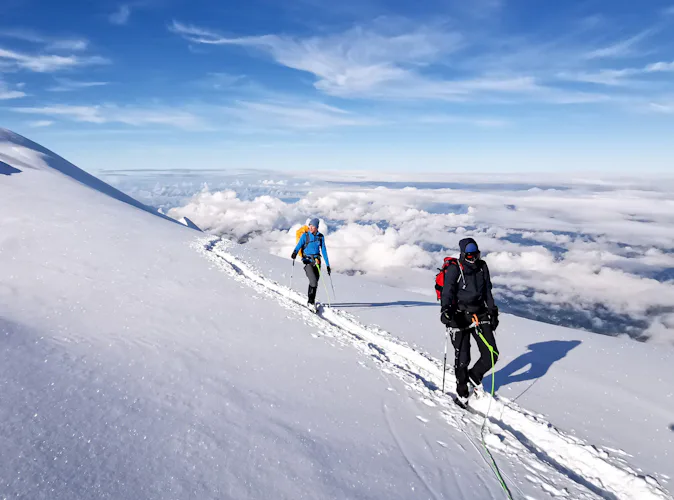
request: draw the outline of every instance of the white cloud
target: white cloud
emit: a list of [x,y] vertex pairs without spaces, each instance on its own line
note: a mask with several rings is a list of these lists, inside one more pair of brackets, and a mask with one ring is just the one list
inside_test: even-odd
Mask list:
[[286,204],[279,200],[270,196],[263,196],[251,201],[240,200],[235,191],[222,191],[213,193],[205,191],[198,194],[184,207],[170,212],[173,216],[178,218],[187,217],[191,219],[190,214],[203,221],[208,221],[209,227],[216,232],[229,234],[240,240],[251,233],[273,230],[289,224],[283,214]]
[[21,28],[0,30],[0,38],[11,38],[38,44],[44,45],[47,50],[52,50],[83,51],[87,49],[89,45],[89,40],[82,38],[62,38],[44,35],[32,30]]
[[498,118],[481,117],[461,116],[437,114],[431,115],[424,115],[414,118],[414,121],[424,124],[467,124],[479,127],[488,128],[496,128],[508,126],[510,122],[506,120]]
[[42,128],[51,126],[54,122],[49,120],[40,120],[38,121],[33,121],[28,123],[28,126],[35,128]]
[[[508,41],[495,43],[493,60],[458,53],[477,42],[469,37],[440,25],[421,26],[387,19],[380,19],[368,27],[358,26],[340,33],[302,38],[271,34],[259,36],[227,37],[203,28],[174,21],[170,30],[194,44],[247,47],[268,54],[280,65],[312,74],[315,78],[314,87],[325,94],[345,98],[464,101],[506,100],[513,99],[547,102],[560,104],[602,102],[607,96],[553,87],[549,81],[558,80],[548,68],[557,64],[557,54],[538,54],[537,49],[515,47],[513,50],[520,61],[529,59],[532,64],[521,69],[504,62],[504,58],[515,57],[509,52]],[[439,77],[449,68],[454,69],[457,76],[450,78]],[[574,58],[567,54],[564,59],[571,65],[581,59],[577,53]],[[434,72],[428,71],[432,67],[441,67],[444,71]],[[537,53],[534,59],[526,53]]]
[[626,85],[629,83],[626,78],[637,74],[641,71],[635,69],[631,69],[604,69],[597,71],[589,72],[567,73],[561,73],[557,76],[561,79],[572,81],[592,83],[611,86],[619,86]]
[[338,96],[358,96],[407,98],[411,97],[456,99],[473,91],[488,90],[515,92],[530,90],[535,84],[530,78],[488,78],[451,82],[435,81],[421,76],[417,70],[454,52],[462,46],[463,38],[458,33],[445,31],[436,26],[390,26],[382,21],[370,28],[356,27],[341,33],[325,36],[301,39],[285,36],[272,35],[232,38],[226,38],[206,29],[174,21],[171,30],[193,43],[220,45],[232,45],[255,48],[269,54],[281,65],[313,74],[316,78],[315,87],[328,94]]
[[71,51],[86,51],[90,43],[86,40],[82,39],[62,39],[60,40],[53,40],[47,44],[46,48],[49,50],[53,50],[58,51],[58,50]]
[[15,51],[0,48],[0,63],[5,62],[12,67],[43,73],[53,72],[74,67],[85,66],[110,63],[109,61],[99,56],[77,56],[73,55],[65,56],[52,54],[50,55],[31,55]]
[[[601,316],[606,332],[654,335],[673,341],[674,331],[670,316],[674,297],[674,277],[666,278],[674,267],[674,185],[670,183],[620,183],[564,182],[558,187],[554,181],[543,182],[540,189],[509,188],[510,181],[471,175],[472,188],[394,189],[341,185],[324,187],[315,178],[310,184],[259,182],[259,188],[240,186],[236,190],[276,193],[243,200],[231,189],[220,192],[202,191],[183,206],[169,211],[173,217],[188,217],[201,227],[287,257],[294,245],[294,228],[308,216],[319,216],[332,226],[328,240],[331,262],[335,270],[389,275],[397,266],[427,271],[430,276],[445,254],[455,254],[459,238],[474,234],[491,265],[500,300],[530,301],[529,311],[540,309],[542,320],[550,310],[576,314],[593,328],[591,319]],[[423,289],[432,276],[420,283],[410,282],[410,287]],[[298,202],[284,203],[278,197],[300,198]],[[461,179],[446,177],[460,186]],[[641,321],[651,328],[640,328]]]
[[79,81],[63,78],[56,79],[57,85],[47,88],[48,91],[59,92],[63,92],[74,91],[88,88],[101,86],[105,86],[109,84],[109,82],[87,81]]
[[[5,100],[21,98],[26,96],[27,94],[22,91],[18,90],[12,90],[8,87],[6,83],[0,80],[0,100]],[[17,88],[21,88],[19,85]]]
[[337,127],[366,126],[381,123],[373,119],[356,115],[342,109],[321,103],[281,101],[260,102],[246,101],[239,101],[234,106],[223,108],[225,113],[249,125],[260,128],[276,128],[301,130],[318,129],[324,129]]
[[244,48],[270,58],[277,64],[311,75],[313,87],[323,94],[344,99],[394,100],[416,102],[434,101],[506,104],[521,103],[544,103],[558,105],[608,104],[636,112],[650,107],[649,102],[662,100],[673,87],[664,73],[674,71],[674,63],[657,60],[639,67],[600,67],[601,63],[650,54],[649,38],[657,32],[656,28],[647,29],[621,40],[609,35],[610,29],[597,21],[581,23],[559,37],[486,35],[469,24],[464,27],[449,22],[421,25],[408,20],[382,17],[366,25],[357,25],[342,31],[302,37],[280,34],[265,34],[258,36],[226,36],[209,29],[174,21],[169,29],[194,45]]
[[108,18],[111,23],[117,25],[123,25],[127,24],[131,14],[131,8],[128,4],[124,4],[119,6],[118,10],[111,14]]
[[62,117],[78,122],[101,124],[110,123],[120,123],[133,126],[162,125],[185,129],[197,129],[203,127],[201,119],[192,113],[171,108],[156,108],[122,107],[114,105],[80,106],[66,105],[53,105],[55,106],[12,108],[12,111],[27,114]]
[[23,92],[19,91],[15,91],[4,89],[0,86],[0,100],[5,100],[21,98],[26,96],[27,95]]
[[654,34],[654,30],[648,29],[628,38],[601,48],[587,52],[584,56],[587,59],[599,59],[622,58],[633,56],[639,53],[637,47],[640,42]]
[[674,61],[672,62],[660,62],[649,64],[646,68],[646,72],[674,72]]
[[205,77],[194,82],[197,86],[211,90],[222,90],[235,88],[243,84],[249,85],[246,79],[246,76],[242,75],[237,75],[221,72],[211,72]]
[[556,76],[563,80],[593,83],[610,86],[622,86],[633,85],[637,82],[634,77],[651,73],[674,72],[674,62],[662,62],[662,61],[649,64],[643,67],[637,68],[603,69],[592,71],[584,71],[572,73],[568,72],[561,72]]
[[674,101],[669,102],[653,102],[649,103],[648,108],[649,110],[657,113],[666,114],[674,114]]

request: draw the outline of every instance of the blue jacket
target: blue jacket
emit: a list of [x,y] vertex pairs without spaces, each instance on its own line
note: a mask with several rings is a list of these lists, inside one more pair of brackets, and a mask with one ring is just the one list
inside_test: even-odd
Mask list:
[[315,235],[308,231],[301,236],[295,249],[295,252],[299,252],[302,248],[304,256],[313,257],[317,257],[322,253],[326,266],[330,266],[327,251],[324,240],[324,236],[318,231]]

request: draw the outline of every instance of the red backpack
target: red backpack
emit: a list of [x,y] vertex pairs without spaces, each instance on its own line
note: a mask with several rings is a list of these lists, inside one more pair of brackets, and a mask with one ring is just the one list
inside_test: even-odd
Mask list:
[[448,267],[453,264],[458,265],[461,271],[463,271],[463,267],[459,260],[453,257],[445,257],[442,268],[437,269],[440,271],[436,276],[435,281],[435,288],[437,296],[437,300],[441,300],[442,292],[444,286],[445,278],[445,272]]

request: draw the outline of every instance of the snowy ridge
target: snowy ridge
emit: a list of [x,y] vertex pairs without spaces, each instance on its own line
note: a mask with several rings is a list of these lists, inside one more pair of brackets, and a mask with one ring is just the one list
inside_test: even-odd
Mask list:
[[[54,174],[60,174],[76,182],[117,200],[176,224],[177,221],[140,202],[81,169],[50,150],[20,135],[0,127],[0,162],[7,164],[19,173],[24,169],[28,171],[45,171]],[[200,229],[191,221],[185,224],[193,229]]]
[[[553,496],[571,498],[640,499],[664,499],[671,498],[652,476],[639,474],[624,459],[557,429],[543,417],[524,410],[514,403],[498,396],[493,399],[486,394],[471,403],[472,408],[483,415],[489,410],[489,421],[485,427],[485,441],[498,460],[518,461],[529,471],[528,480],[539,484]],[[450,395],[441,393],[442,361],[415,349],[380,329],[363,325],[342,310],[322,306],[316,316],[304,307],[305,297],[282,285],[266,278],[245,262],[226,251],[233,243],[213,238],[197,242],[197,248],[222,270],[260,293],[272,297],[285,307],[300,315],[304,321],[318,328],[320,335],[331,337],[343,344],[351,345],[372,358],[382,371],[403,381],[409,389],[420,393],[429,407],[437,407],[447,423],[468,435],[479,453],[481,416],[468,413],[455,406]],[[578,487],[577,492],[554,486],[565,479],[573,481]],[[452,388],[456,381],[450,368],[447,374],[446,387]],[[507,476],[506,482],[510,488],[518,488]]]

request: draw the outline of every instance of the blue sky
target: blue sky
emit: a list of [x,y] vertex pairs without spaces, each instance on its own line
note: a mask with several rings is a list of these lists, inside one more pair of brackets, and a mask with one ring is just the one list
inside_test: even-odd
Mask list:
[[40,142],[85,168],[207,168],[362,169],[409,171],[584,171],[660,174],[672,169],[674,148],[674,1],[599,0],[554,2],[526,0],[339,1],[305,0],[286,1],[260,0],[221,2],[198,0],[144,0],[126,3],[78,0],[60,3],[34,0],[4,0],[0,5],[0,124]]

